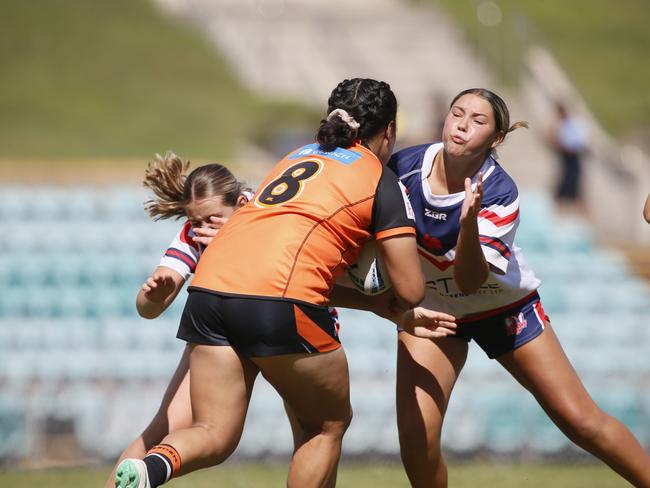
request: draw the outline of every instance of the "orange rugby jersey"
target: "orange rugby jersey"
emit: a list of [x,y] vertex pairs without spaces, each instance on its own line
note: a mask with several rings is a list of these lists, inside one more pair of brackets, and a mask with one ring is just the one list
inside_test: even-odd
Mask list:
[[413,213],[403,187],[393,172],[386,168],[370,150],[358,144],[346,149],[338,148],[330,152],[323,151],[318,144],[311,144],[295,150],[278,163],[265,179],[254,197],[227,222],[203,253],[196,269],[192,287],[227,294],[296,300],[319,305],[327,304],[334,281],[348,266],[356,261],[362,244],[373,236],[379,239],[401,234],[415,234]]

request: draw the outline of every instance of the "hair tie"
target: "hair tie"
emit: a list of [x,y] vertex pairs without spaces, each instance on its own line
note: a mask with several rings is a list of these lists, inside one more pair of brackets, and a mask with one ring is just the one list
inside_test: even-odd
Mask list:
[[335,109],[326,117],[329,122],[336,114],[347,124],[354,130],[358,130],[360,128],[360,124],[344,109]]

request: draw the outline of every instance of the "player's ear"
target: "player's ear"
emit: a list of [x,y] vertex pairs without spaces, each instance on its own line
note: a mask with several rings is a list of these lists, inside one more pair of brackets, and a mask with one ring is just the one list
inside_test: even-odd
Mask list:
[[243,207],[248,201],[247,197],[243,194],[239,196],[236,205],[236,207]]
[[390,141],[395,139],[396,135],[396,124],[394,120],[393,120],[386,126],[385,133],[385,137]]
[[497,147],[504,140],[505,136],[505,131],[499,131],[496,136],[490,147],[492,149]]

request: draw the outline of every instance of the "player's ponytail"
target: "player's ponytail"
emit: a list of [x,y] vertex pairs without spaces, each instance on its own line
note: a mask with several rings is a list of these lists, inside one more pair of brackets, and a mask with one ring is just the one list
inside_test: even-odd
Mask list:
[[174,153],[170,151],[163,157],[157,154],[153,160],[149,162],[146,170],[143,185],[153,191],[154,197],[144,203],[145,210],[153,220],[167,219],[173,217],[179,218],[185,215],[185,206],[183,202],[184,187],[186,178],[186,172],[190,164],[189,160],[183,160]]
[[329,149],[336,147],[348,147],[352,145],[357,136],[360,125],[356,120],[343,109],[334,109],[321,123],[317,136],[317,140],[322,147]]
[[159,154],[149,164],[145,174],[144,186],[152,190],[155,197],[145,202],[145,210],[155,220],[171,218],[180,218],[186,216],[186,207],[190,202],[208,198],[221,197],[224,205],[234,207],[238,205],[239,199],[243,192],[252,191],[238,180],[227,167],[217,163],[212,163],[201,166],[186,175],[190,162],[183,160],[172,152],[167,152],[163,158]]
[[506,134],[520,128],[528,128],[529,126],[528,122],[524,121],[518,121],[510,126],[506,131],[505,129]]
[[332,92],[328,101],[328,116],[322,121],[316,136],[317,141],[325,150],[331,150],[337,147],[349,147],[358,139],[363,143],[385,129],[390,123],[395,121],[397,109],[397,99],[387,83],[371,79],[356,78],[342,81]]

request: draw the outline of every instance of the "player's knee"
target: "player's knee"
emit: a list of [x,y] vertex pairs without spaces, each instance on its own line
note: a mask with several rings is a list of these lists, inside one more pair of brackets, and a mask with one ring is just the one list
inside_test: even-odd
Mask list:
[[402,422],[399,426],[399,439],[400,451],[403,458],[407,459],[415,457],[422,458],[426,458],[432,462],[438,462],[441,457],[441,453],[440,436],[434,431],[424,428],[421,422],[418,426],[415,422]]
[[566,435],[572,440],[577,443],[590,442],[599,437],[607,421],[607,415],[596,407],[586,412],[573,409],[562,417],[563,429]]
[[342,438],[349,427],[351,423],[353,414],[351,407],[347,413],[339,419],[333,420],[329,420],[323,423],[321,429],[322,433],[337,438]]
[[328,420],[310,423],[302,423],[303,430],[307,438],[312,438],[316,436],[322,436],[337,440],[341,440],[351,423],[353,414],[351,407],[346,414],[335,420]]
[[440,425],[436,422],[426,422],[422,416],[409,414],[410,415],[398,415],[398,426],[399,440],[403,450],[409,450],[411,447],[414,450],[440,451]]
[[162,410],[159,410],[149,424],[142,433],[141,437],[147,450],[160,443],[164,437],[168,435],[170,431],[169,421],[166,412]]
[[205,434],[201,437],[204,451],[204,458],[208,459],[210,465],[216,465],[225,461],[235,450],[239,442],[239,436],[223,436],[223,433],[209,424],[195,424],[194,427],[199,429]]

